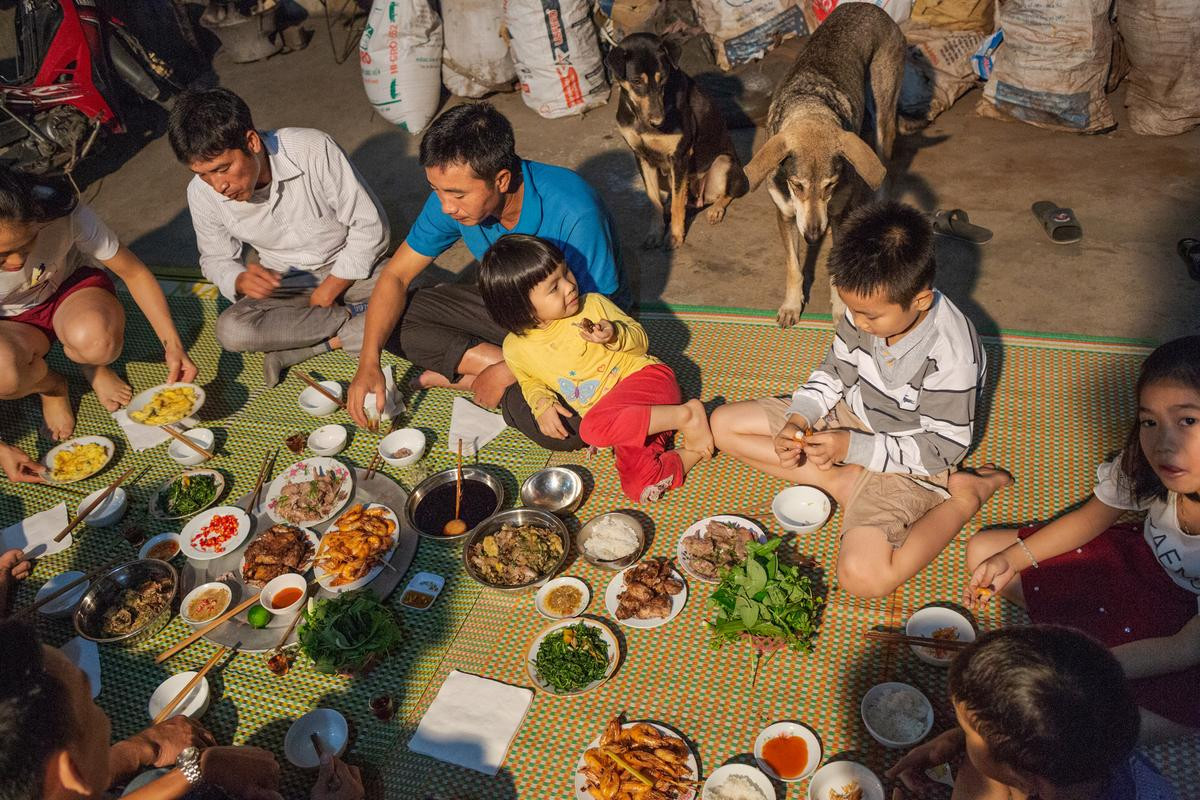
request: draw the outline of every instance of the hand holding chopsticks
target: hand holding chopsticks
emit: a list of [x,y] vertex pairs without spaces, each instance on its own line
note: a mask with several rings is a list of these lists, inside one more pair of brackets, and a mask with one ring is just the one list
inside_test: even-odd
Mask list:
[[159,712],[153,719],[153,724],[157,725],[167,719],[178,705],[185,700],[194,688],[216,664],[224,655],[230,652],[230,648],[220,647],[203,666]]
[[126,559],[117,559],[94,569],[45,596],[28,606],[23,607],[13,612],[13,618],[19,618],[35,611],[59,598],[84,582],[89,582]]
[[160,664],[197,641],[205,635],[237,614],[247,609],[259,600],[259,595],[255,594],[225,612],[158,655],[155,659],[155,664]]

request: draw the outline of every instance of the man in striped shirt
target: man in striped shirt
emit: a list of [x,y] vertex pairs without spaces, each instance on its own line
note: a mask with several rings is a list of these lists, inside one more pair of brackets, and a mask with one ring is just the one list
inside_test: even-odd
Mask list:
[[848,218],[828,259],[831,279],[847,309],[824,361],[790,399],[768,398],[721,407],[713,413],[712,426],[717,446],[750,465],[793,482],[818,486],[831,495],[843,509],[842,543],[838,563],[838,581],[846,591],[859,596],[885,596],[930,562],[995,490],[1011,481],[1008,473],[991,467],[955,472],[971,444],[978,392],[984,384],[986,359],[973,325],[933,284],[935,266],[932,230],[924,217],[912,207],[891,203],[862,208]]

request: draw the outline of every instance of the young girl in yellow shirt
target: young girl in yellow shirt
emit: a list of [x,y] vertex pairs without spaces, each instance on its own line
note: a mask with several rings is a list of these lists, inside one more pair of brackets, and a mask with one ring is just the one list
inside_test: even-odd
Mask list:
[[[540,430],[551,438],[567,437],[562,418],[580,414],[579,436],[590,445],[613,448],[623,491],[635,503],[657,500],[667,489],[682,485],[686,473],[698,462],[712,456],[713,441],[704,406],[695,398],[684,403],[673,371],[648,353],[646,330],[599,293],[580,296],[576,281],[557,246],[533,236],[512,233],[497,240],[482,258],[479,281],[482,298],[497,324],[509,331],[503,343],[503,354],[535,416]],[[684,434],[685,447],[673,449],[674,431]]]

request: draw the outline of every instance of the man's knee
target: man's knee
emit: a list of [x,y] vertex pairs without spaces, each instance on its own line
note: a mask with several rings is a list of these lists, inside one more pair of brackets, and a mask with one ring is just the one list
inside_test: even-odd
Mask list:
[[218,342],[224,350],[232,352],[250,352],[258,350],[254,345],[255,335],[254,327],[237,306],[232,306],[220,314],[217,319],[215,329],[215,335]]

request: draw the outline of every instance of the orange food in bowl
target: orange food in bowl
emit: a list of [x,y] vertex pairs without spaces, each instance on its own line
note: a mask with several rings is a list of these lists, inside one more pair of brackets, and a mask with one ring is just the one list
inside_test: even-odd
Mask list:
[[768,740],[763,746],[762,758],[782,780],[791,780],[797,778],[804,773],[808,760],[808,744],[802,737],[784,734]]

